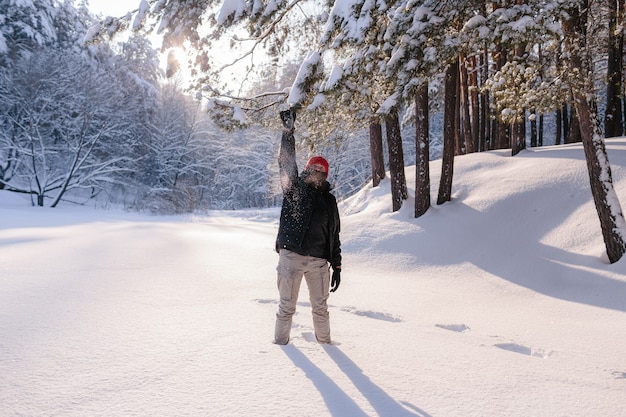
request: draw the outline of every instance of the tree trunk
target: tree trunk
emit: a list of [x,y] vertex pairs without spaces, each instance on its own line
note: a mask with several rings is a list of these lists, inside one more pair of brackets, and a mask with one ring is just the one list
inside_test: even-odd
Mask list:
[[[486,151],[490,146],[489,123],[489,96],[488,91],[479,90],[478,119],[478,138],[477,151]],[[482,86],[489,76],[489,49],[486,43],[480,54],[478,64],[480,69],[475,71],[477,78],[480,74],[479,80],[477,80],[476,85]],[[480,2],[480,13],[483,17],[487,15],[487,2]]]
[[620,4],[624,0],[608,0],[609,10],[609,27],[608,50],[607,75],[606,108],[604,123],[605,131],[605,137],[614,137],[621,136],[623,132],[622,127],[622,103],[621,99],[622,81],[622,63],[623,35],[620,30],[618,31],[618,13],[621,13]]
[[[492,124],[492,131],[491,135],[492,145],[492,149],[508,149],[511,145],[511,141],[509,133],[510,131],[510,125],[506,124],[500,120],[500,117],[495,117]],[[493,68],[494,72],[498,71],[503,67],[507,60],[507,49],[503,47],[499,42],[495,46],[495,51],[493,54]],[[501,7],[494,2],[493,8],[497,8]]]
[[620,260],[626,250],[626,223],[618,197],[613,187],[611,169],[595,108],[582,97],[578,97],[575,103],[576,110],[579,114],[584,147],[593,198],[599,218],[609,261],[613,263]]
[[[531,123],[531,146],[543,146],[543,111],[539,112],[535,108],[533,111],[534,117]],[[543,53],[543,49],[541,45],[537,46],[539,60],[541,63],[545,59]],[[543,66],[540,70],[540,79],[544,81],[544,71]]]
[[570,122],[568,106],[567,104],[563,104],[562,111],[562,115],[561,117],[563,125],[563,144],[569,143],[571,134],[570,133]]
[[448,65],[445,76],[444,111],[443,140],[442,163],[442,170],[438,195],[437,204],[439,205],[451,200],[453,170],[455,150],[455,141],[456,129],[457,99],[456,94],[459,69],[458,60]]
[[377,187],[382,179],[386,176],[385,170],[382,139],[382,126],[376,119],[372,118],[369,125],[370,139],[370,151],[372,171],[372,183],[373,187]]
[[556,128],[555,145],[560,145],[562,142],[563,120],[562,122],[562,112],[560,109],[556,111]]
[[580,74],[578,85],[572,82],[574,105],[578,118],[594,202],[599,218],[609,261],[613,263],[619,260],[626,250],[626,240],[623,235],[626,231],[626,224],[621,207],[613,186],[610,166],[594,101],[590,93],[593,82],[591,57],[587,56],[588,50],[577,47],[586,44],[586,15],[588,8],[587,0],[583,0],[580,9],[573,7],[568,10],[569,18],[564,20],[562,24],[565,42],[569,50],[569,64],[571,72]]
[[[622,108],[626,113],[626,97],[623,97],[621,101],[622,101]],[[623,119],[622,131],[625,132],[626,132],[626,117],[623,117],[624,121]]]
[[[490,103],[488,90],[480,93],[480,140],[480,151],[485,151],[492,148],[493,149],[489,126],[489,103]],[[481,57],[482,78],[482,82],[488,78],[488,72],[489,72],[487,64],[488,60],[488,53],[486,47],[485,50]]]
[[515,122],[511,124],[511,144],[512,156],[514,156],[522,150],[526,148],[525,139],[526,132],[525,125],[525,121],[523,120],[519,122]]
[[460,64],[459,62],[457,68],[459,72],[456,76],[456,92],[455,94],[456,102],[454,106],[455,111],[454,120],[455,126],[454,130],[455,144],[456,147],[455,152],[456,155],[460,155],[465,154],[465,146],[461,139],[461,110],[460,112],[461,105],[460,68]]
[[[526,109],[525,109],[520,120],[515,121],[511,127],[511,142],[512,156],[514,156],[526,148]],[[514,49],[515,61],[521,60],[526,48],[526,43],[520,43]],[[523,5],[525,0],[515,0],[515,5]]]
[[538,137],[538,146],[541,147],[543,146],[544,128],[544,117],[543,113],[539,115]]
[[389,154],[389,161],[391,188],[393,212],[398,211],[402,206],[403,200],[407,199],[408,195],[404,165],[403,149],[399,117],[397,111],[393,110],[386,118],[385,122]]
[[511,143],[510,136],[510,128],[497,117],[493,121],[492,135],[493,149],[505,149],[509,148]]
[[574,107],[570,113],[571,117],[569,127],[569,136],[568,143],[578,143],[582,142],[582,136],[580,122],[579,117]]
[[480,108],[478,82],[478,72],[476,55],[470,58],[470,66],[471,72],[468,79],[470,90],[471,121],[471,126],[473,149],[474,153],[480,151],[479,129],[480,125]]
[[470,111],[469,79],[468,75],[468,71],[464,54],[462,54],[459,59],[460,63],[459,85],[460,93],[460,109],[461,115],[460,120],[461,120],[463,143],[463,149],[464,153],[474,153],[473,138],[473,134],[471,126]]
[[537,123],[537,113],[534,109],[532,112],[531,110],[530,127],[531,130],[530,135],[530,146],[533,147],[537,147],[538,142]]
[[420,87],[415,101],[416,107],[416,176],[415,199],[415,218],[419,217],[425,213],[430,208],[430,187],[429,164],[429,118],[428,83]]

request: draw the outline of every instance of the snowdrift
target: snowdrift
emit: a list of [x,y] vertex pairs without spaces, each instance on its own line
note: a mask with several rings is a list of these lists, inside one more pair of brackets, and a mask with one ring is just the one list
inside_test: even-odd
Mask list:
[[[0,192],[0,415],[126,416],[181,415],[200,416],[482,416],[625,416],[626,368],[626,259],[610,265],[606,259],[599,224],[591,196],[582,146],[572,145],[527,150],[512,158],[506,150],[456,157],[452,201],[432,208],[419,219],[413,218],[413,198],[392,214],[388,180],[375,189],[369,186],[340,204],[344,261],[341,288],[329,298],[333,344],[325,347],[315,343],[306,288],[302,288],[289,346],[271,344],[277,301],[274,242],[279,209],[213,212],[184,216],[159,217],[65,205],[53,209],[32,207],[22,197]],[[607,140],[615,187],[622,203],[626,205],[626,138]],[[439,183],[440,161],[430,163],[433,203]],[[414,183],[414,169],[406,168],[410,190]]]

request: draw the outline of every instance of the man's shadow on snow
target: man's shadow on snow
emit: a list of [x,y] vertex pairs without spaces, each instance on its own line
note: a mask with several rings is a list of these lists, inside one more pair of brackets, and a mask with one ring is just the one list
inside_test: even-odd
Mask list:
[[[431,417],[429,414],[407,402],[400,403],[394,399],[381,388],[369,379],[355,363],[336,346],[332,345],[323,345],[324,349],[330,357],[346,375],[381,417]],[[294,345],[286,345],[281,348],[295,365],[303,370],[306,376],[311,380],[322,396],[332,416],[350,417],[368,416],[353,399]]]

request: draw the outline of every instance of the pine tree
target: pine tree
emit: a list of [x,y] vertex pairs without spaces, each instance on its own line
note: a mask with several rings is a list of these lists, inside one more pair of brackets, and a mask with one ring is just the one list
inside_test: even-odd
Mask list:
[[587,28],[589,16],[589,5],[588,0],[582,0],[567,9],[567,16],[563,21],[563,29],[565,40],[565,45],[569,54],[569,67],[573,76],[569,79],[574,99],[574,105],[581,127],[582,140],[585,153],[593,198],[600,221],[603,236],[608,256],[611,263],[618,261],[626,251],[626,223],[623,212],[613,186],[611,171],[595,103],[595,95],[590,93],[593,89],[593,65],[587,43]]

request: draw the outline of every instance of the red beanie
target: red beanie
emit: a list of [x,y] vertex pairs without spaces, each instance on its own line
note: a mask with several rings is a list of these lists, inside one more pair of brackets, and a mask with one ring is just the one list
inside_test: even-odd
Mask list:
[[321,156],[312,156],[308,161],[305,167],[305,170],[309,168],[312,165],[317,164],[323,166],[325,170],[327,178],[328,177],[329,167],[328,161],[323,157]]

